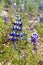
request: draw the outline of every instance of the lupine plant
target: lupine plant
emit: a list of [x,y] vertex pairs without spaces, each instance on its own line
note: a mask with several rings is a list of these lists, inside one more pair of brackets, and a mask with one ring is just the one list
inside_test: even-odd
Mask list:
[[18,37],[21,37],[19,38],[24,39],[24,33],[20,33],[22,30],[22,26],[21,19],[18,15],[17,18],[17,22],[12,23],[14,24],[13,29],[12,27],[13,32],[10,33],[10,35],[9,40],[16,41],[18,41]]
[[[22,31],[20,30],[20,35],[19,35],[22,40],[20,40],[18,39],[18,43],[17,43],[18,45],[17,45],[16,49],[15,48],[11,46],[11,43],[9,44],[9,41],[5,42],[6,39],[8,38],[8,36],[7,37],[6,36],[4,37],[5,39],[4,39],[4,44],[0,44],[0,49],[1,50],[0,53],[2,53],[0,54],[0,61],[2,63],[2,65],[7,65],[10,61],[11,65],[33,65],[34,64],[34,65],[38,65],[38,63],[40,59],[40,57],[37,52],[35,52],[31,50],[33,49],[33,44],[30,44],[29,42],[26,41],[24,41],[24,36],[23,36],[25,33],[24,32],[22,33]],[[10,24],[10,25],[8,24],[6,25],[6,28],[4,28],[4,31],[7,32],[5,34],[7,33],[7,36],[9,34],[11,35],[10,33],[11,32],[10,29],[9,30],[10,32],[8,32],[8,29],[6,29],[6,28],[8,28],[8,26],[10,27],[11,26],[11,29],[13,25]],[[21,28],[21,22],[19,21],[19,22],[15,22],[13,23],[15,27],[15,23],[17,26],[20,25]],[[16,36],[19,36],[16,34]],[[16,32],[19,33],[18,31]],[[16,42],[13,40],[14,42]],[[12,45],[14,44],[12,43]],[[18,30],[18,29],[15,29]],[[34,59],[33,59],[34,56]],[[6,29],[6,31],[5,30]],[[18,19],[17,20],[18,20]],[[21,19],[20,20],[21,20]],[[14,32],[15,33],[15,32]],[[15,34],[14,34],[15,35]],[[19,37],[18,37],[19,38]],[[23,37],[23,38],[22,38]],[[7,44],[6,44],[7,43]]]

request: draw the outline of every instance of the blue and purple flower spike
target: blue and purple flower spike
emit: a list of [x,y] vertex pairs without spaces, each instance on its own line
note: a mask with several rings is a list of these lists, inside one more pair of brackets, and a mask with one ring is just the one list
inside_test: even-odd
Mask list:
[[36,49],[37,44],[37,40],[39,36],[38,35],[37,33],[33,33],[31,37],[31,40],[33,43],[35,51],[37,48]]
[[40,22],[43,22],[43,16],[41,14],[40,17]]
[[19,16],[18,18],[18,15],[16,20],[18,20],[12,24],[14,24],[14,25],[12,29],[12,32],[8,35],[10,35],[9,38],[9,40],[14,41],[18,41],[18,37],[19,38],[22,40],[24,40],[24,34],[26,33],[22,32],[22,28],[21,17]]

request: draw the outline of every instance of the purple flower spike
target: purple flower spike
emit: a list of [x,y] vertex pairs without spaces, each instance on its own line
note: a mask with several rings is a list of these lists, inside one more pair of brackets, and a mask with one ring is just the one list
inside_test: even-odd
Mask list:
[[13,6],[15,7],[13,8],[17,8],[17,4],[15,2]]
[[16,35],[18,38],[19,34],[19,33],[17,33]]
[[38,42],[37,41],[36,39],[38,38],[38,34],[34,33],[31,37],[31,41],[34,43]]
[[21,40],[25,40],[24,37],[25,33],[23,32],[24,33],[20,33],[22,30],[22,25],[21,18],[18,14],[16,17],[18,18],[16,19],[17,21],[13,23],[14,25],[12,29],[12,32],[10,33],[9,40],[12,41],[16,41],[14,42],[18,41],[19,36]]
[[41,15],[40,18],[40,22],[43,22],[43,17]]

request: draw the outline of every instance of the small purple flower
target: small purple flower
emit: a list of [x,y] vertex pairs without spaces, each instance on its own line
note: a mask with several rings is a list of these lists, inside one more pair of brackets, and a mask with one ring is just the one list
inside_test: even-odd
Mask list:
[[9,34],[11,35],[10,36],[18,37],[19,35],[19,33],[13,32]]
[[20,33],[20,37],[23,37],[25,33],[23,32],[24,33]]
[[11,31],[10,36],[16,36],[16,32],[12,32]]
[[14,22],[14,25],[21,26],[22,26],[22,23],[17,21],[18,22]]
[[33,33],[33,35],[31,37],[31,41],[33,42],[34,48],[32,49],[37,50],[36,45],[37,47],[37,43],[35,42],[37,42],[38,34],[37,33]]
[[36,39],[33,37],[31,37],[31,41],[34,43],[36,43]]
[[15,26],[14,25],[13,30],[21,31],[21,28],[17,26]]
[[21,40],[25,40],[24,36],[25,34],[25,32],[21,33],[20,32],[20,36]]
[[13,38],[9,38],[9,40],[14,41],[18,41],[18,38],[14,37],[16,38],[11,37]]

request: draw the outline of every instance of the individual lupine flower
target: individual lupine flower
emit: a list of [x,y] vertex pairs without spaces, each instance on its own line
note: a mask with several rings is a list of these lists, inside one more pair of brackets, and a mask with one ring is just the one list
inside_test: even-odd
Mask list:
[[36,43],[36,38],[32,37],[31,36],[31,41],[34,43]]
[[15,26],[14,25],[13,30],[20,31],[21,31],[21,28],[17,26]]
[[16,36],[16,32],[12,32],[11,31],[10,36]]
[[22,26],[22,23],[17,21],[18,22],[14,22],[14,25],[21,26]]
[[33,50],[37,50],[36,45],[37,47],[37,45],[36,41],[37,43],[36,39],[31,39],[31,41],[32,41],[34,46]]
[[18,37],[19,35],[19,33],[13,32],[9,34],[11,35],[10,36]]
[[9,40],[14,41],[18,41],[18,38],[14,37],[11,37],[10,35]]
[[24,37],[25,33],[23,32],[24,33],[20,33],[20,36],[21,40],[24,40]]
[[24,33],[20,33],[20,37],[23,37],[25,33],[23,32]]

